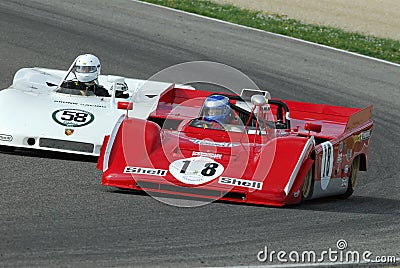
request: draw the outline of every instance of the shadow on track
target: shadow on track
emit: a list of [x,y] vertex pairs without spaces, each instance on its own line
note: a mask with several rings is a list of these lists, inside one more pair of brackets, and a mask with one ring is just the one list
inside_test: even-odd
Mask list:
[[3,154],[20,156],[29,157],[33,157],[49,159],[55,159],[73,161],[85,162],[89,162],[96,163],[99,157],[95,156],[90,156],[74,154],[62,153],[58,152],[46,151],[30,149],[16,149],[12,151],[0,150],[0,155]]
[[343,213],[369,214],[386,215],[400,215],[400,200],[380,197],[366,196],[353,196],[348,199],[342,199],[333,197],[329,197],[306,201],[302,205],[297,208],[303,210],[321,211]]
[[[215,201],[212,203],[221,203],[240,206],[264,207],[267,209],[275,208],[276,209],[292,209],[314,211],[346,213],[366,214],[389,215],[400,215],[400,200],[379,197],[365,196],[354,196],[347,199],[342,199],[335,197],[320,198],[318,199],[306,201],[299,205],[280,207],[271,207],[259,205],[245,204],[223,201]],[[144,191],[112,188],[111,187],[106,190],[111,193],[119,194],[138,195],[151,197],[152,195],[160,197],[175,199],[184,199],[196,201],[205,201],[206,199],[157,193],[151,193],[151,195]]]

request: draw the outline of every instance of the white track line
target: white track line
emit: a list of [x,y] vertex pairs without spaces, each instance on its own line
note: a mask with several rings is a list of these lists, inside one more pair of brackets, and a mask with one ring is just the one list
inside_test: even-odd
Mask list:
[[265,31],[260,29],[253,28],[246,26],[233,23],[213,18],[208,17],[201,15],[167,7],[151,3],[138,0],[130,0],[130,1],[147,5],[164,9],[197,17],[208,20],[217,22],[250,30],[266,33],[276,36],[305,43],[306,44],[312,45],[340,52],[352,55],[371,60],[391,65],[395,66],[400,67],[400,64],[395,63],[380,59],[348,51],[327,46],[296,38],[283,35]]

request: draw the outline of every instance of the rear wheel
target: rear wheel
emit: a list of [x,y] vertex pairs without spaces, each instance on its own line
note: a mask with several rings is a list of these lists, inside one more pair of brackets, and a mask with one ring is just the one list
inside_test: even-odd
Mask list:
[[307,200],[310,199],[313,193],[314,184],[313,175],[313,168],[310,168],[310,169],[305,177],[303,184],[302,193],[302,198],[303,200]]
[[347,190],[346,191],[343,195],[341,195],[342,198],[346,198],[350,197],[353,193],[357,182],[358,173],[360,165],[360,157],[357,156],[353,161],[351,166],[350,173]]

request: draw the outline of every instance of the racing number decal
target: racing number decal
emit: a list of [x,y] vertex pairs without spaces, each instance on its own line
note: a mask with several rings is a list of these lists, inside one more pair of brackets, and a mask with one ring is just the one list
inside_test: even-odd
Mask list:
[[321,172],[321,186],[322,190],[326,190],[330,181],[332,173],[333,167],[333,162],[334,156],[333,147],[332,143],[328,141],[321,144],[322,148]]
[[192,161],[186,160],[182,161],[184,164],[180,172],[181,173],[185,174],[189,165],[191,162]]
[[222,165],[210,158],[204,157],[192,157],[190,158],[177,160],[171,163],[169,167],[169,170],[174,177],[178,180],[186,184],[199,185],[210,181],[218,177],[223,173],[224,169]]
[[91,113],[87,111],[76,109],[61,109],[54,112],[53,111],[52,117],[54,121],[61,125],[69,127],[81,127],[90,124],[94,119],[94,115]]
[[[218,163],[206,163],[203,170],[201,170],[201,174],[204,176],[213,176],[216,172],[216,168],[220,167]],[[190,165],[191,161],[187,160],[183,161],[184,164],[180,172],[181,173],[186,174],[188,166]]]
[[205,167],[201,172],[201,174],[204,176],[213,176],[216,172],[216,168],[218,168],[219,164],[217,163],[208,163],[204,165],[206,166]]
[[80,123],[82,123],[86,122],[87,118],[89,114],[85,112],[79,112],[69,111],[67,110],[62,113],[63,117],[60,118],[63,120],[68,121],[72,121]]

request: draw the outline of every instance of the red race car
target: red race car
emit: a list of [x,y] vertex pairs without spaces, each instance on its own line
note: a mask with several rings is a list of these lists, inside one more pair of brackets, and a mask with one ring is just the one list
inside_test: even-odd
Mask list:
[[[279,206],[299,203],[304,200],[327,196],[340,196],[346,198],[352,194],[356,184],[358,170],[366,172],[373,125],[371,118],[372,105],[363,109],[272,99],[266,91],[244,89],[240,95],[222,93],[218,94],[200,90],[183,89],[172,86],[160,96],[156,109],[144,120],[122,116],[116,125],[111,135],[105,137],[97,167],[103,171],[102,184],[107,186],[173,195],[192,197],[208,200],[220,200],[243,203]],[[131,109],[131,105],[123,105],[127,109]]]

